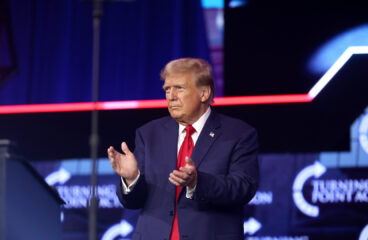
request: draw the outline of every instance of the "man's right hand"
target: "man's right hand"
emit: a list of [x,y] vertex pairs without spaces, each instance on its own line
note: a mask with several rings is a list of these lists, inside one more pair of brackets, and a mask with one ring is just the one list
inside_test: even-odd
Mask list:
[[120,176],[124,178],[128,186],[137,178],[138,174],[138,165],[134,155],[129,149],[126,143],[122,141],[121,148],[124,154],[122,154],[117,151],[111,146],[109,147],[107,151],[112,167],[116,173]]

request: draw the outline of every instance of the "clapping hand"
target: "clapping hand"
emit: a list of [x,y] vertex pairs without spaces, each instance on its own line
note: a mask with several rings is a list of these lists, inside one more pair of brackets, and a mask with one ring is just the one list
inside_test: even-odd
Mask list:
[[197,173],[195,165],[192,159],[188,157],[186,157],[185,162],[186,160],[186,165],[178,170],[174,170],[171,174],[170,172],[169,181],[172,183],[177,186],[187,186],[191,189],[195,187],[197,183]]
[[126,143],[122,141],[121,147],[123,154],[115,150],[114,147],[110,146],[107,151],[112,167],[116,173],[120,176],[125,179],[125,180],[128,185],[135,180],[138,175],[138,165],[134,155],[129,149]]

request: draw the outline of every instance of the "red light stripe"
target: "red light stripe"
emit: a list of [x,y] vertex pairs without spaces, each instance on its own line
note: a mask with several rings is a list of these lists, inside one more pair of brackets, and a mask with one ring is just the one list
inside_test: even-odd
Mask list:
[[0,106],[0,114],[10,114],[29,113],[33,113],[54,112],[61,112],[82,111],[89,111],[93,110],[93,103],[89,102],[84,102],[86,103],[68,103],[46,104],[40,104],[18,105],[12,105]]
[[137,109],[158,108],[166,108],[167,104],[166,100],[162,99],[157,99],[159,100],[146,100],[126,101],[119,101],[101,102],[97,103],[97,109],[100,110],[114,110],[133,109]]
[[215,103],[212,105],[217,106],[240,105],[266,104],[270,104],[291,103],[295,103],[310,102],[314,99],[307,94],[291,94],[289,95],[275,95],[253,96],[247,96],[231,97],[215,98]]
[[[95,106],[97,110],[117,110],[136,109],[159,108],[166,108],[167,106],[166,100],[162,99],[157,100],[147,100],[125,101],[98,102],[95,104],[91,102],[79,103],[69,103],[47,104],[14,105],[0,106],[0,114],[10,114],[33,113],[58,112],[88,111],[92,111]],[[276,95],[254,96],[225,97],[219,98],[215,98],[214,106],[246,105],[261,104],[269,104],[292,103],[310,102],[314,99],[305,94],[292,94],[288,95]]]

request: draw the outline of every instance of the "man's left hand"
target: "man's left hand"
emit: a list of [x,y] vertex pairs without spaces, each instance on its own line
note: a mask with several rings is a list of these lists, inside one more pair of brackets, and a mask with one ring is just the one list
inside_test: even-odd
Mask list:
[[191,189],[192,189],[196,186],[197,182],[197,173],[195,165],[192,159],[188,157],[186,157],[185,162],[186,160],[186,165],[178,170],[174,170],[169,176],[169,181],[173,184],[177,186],[181,186],[182,187],[187,186]]

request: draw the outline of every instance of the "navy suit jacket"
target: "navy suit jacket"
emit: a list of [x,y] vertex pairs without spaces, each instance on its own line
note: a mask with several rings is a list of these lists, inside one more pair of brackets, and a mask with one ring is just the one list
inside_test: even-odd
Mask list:
[[[193,199],[185,198],[186,188],[182,188],[177,205],[180,239],[203,240],[217,239],[236,240],[244,239],[243,226],[243,207],[255,194],[258,183],[258,162],[257,158],[258,138],[255,129],[242,121],[215,113],[213,109],[202,130],[196,143],[191,157],[195,163],[198,174],[198,180]],[[136,130],[136,147],[134,153],[138,163],[141,175],[132,192],[126,195],[122,194],[121,183],[117,191],[118,197],[125,208],[142,209],[132,239],[154,240],[169,239],[174,216],[175,204],[175,186],[168,179],[170,174],[177,166],[178,123],[168,116],[150,122]]]

